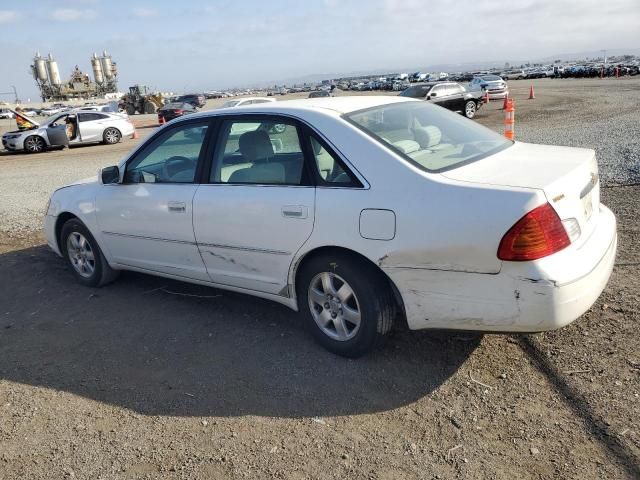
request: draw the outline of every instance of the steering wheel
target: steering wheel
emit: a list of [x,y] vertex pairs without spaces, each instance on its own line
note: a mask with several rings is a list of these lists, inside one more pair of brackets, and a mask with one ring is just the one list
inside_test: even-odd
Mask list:
[[189,167],[193,161],[186,157],[182,156],[172,156],[165,161],[162,167],[162,180],[169,181],[173,176]]

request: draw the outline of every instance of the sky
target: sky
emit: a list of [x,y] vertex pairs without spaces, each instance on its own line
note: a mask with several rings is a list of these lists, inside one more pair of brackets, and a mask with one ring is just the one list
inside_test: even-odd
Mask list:
[[384,72],[426,68],[430,65],[475,62],[533,60],[566,53],[640,48],[640,0],[240,0],[28,0],[14,1],[2,0],[0,4],[0,41],[1,49],[0,92],[8,92],[14,84],[21,98],[37,100],[37,88],[28,68],[36,51],[44,55],[51,52],[58,61],[63,80],[67,79],[76,63],[86,74],[91,72],[89,60],[92,53],[107,50],[118,64],[120,91],[138,82],[159,90],[179,92],[268,84],[315,74],[348,74],[352,72]]

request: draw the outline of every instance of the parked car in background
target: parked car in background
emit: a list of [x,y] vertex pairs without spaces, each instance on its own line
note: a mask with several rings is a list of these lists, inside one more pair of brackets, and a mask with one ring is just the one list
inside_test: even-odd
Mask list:
[[424,82],[426,83],[413,84],[398,95],[405,97],[425,100],[453,111],[460,112],[468,118],[473,118],[483,103],[482,92],[476,91],[468,91],[465,87],[458,83],[454,82]]
[[162,106],[157,112],[159,123],[163,123],[185,115],[196,113],[197,111],[195,107],[189,103],[185,102],[175,102]]
[[488,92],[489,96],[489,99],[498,99],[503,98],[508,95],[507,82],[497,75],[489,74],[474,77],[469,84],[469,90],[475,91]]
[[314,91],[309,93],[308,98],[314,98],[331,97],[330,91],[326,90],[317,90],[319,91]]
[[22,108],[22,113],[28,117],[34,117],[39,115],[40,114],[40,110],[33,108],[28,107],[23,109]]
[[8,108],[0,108],[0,119],[10,119],[14,118],[14,113]]
[[263,97],[244,97],[246,98],[241,98],[230,100],[217,107],[218,109],[236,107],[244,106],[263,103],[275,102],[276,100],[275,98]]
[[185,102],[190,104],[197,108],[201,108],[205,106],[206,102],[205,96],[202,94],[184,94],[186,95],[181,95],[174,98],[172,102],[176,103],[180,103]]
[[[114,280],[119,270],[131,270],[267,298],[302,312],[301,319],[318,342],[336,354],[356,357],[379,345],[399,316],[413,329],[451,329],[502,332],[536,332],[560,328],[576,320],[591,307],[605,287],[613,269],[617,245],[616,218],[599,200],[598,164],[593,150],[513,142],[478,124],[426,102],[403,97],[359,96],[272,102],[245,109],[216,110],[179,119],[159,129],[115,166],[103,168],[100,175],[54,191],[44,219],[47,242],[66,263],[79,284],[94,288]],[[286,127],[277,133],[272,127],[277,123]],[[77,299],[87,295],[71,290]],[[239,125],[245,133],[233,135]]]
[[509,80],[519,80],[527,78],[527,74],[524,70],[518,69],[520,70],[510,70],[506,71],[501,74],[502,79],[506,81]]
[[134,133],[134,126],[128,119],[117,113],[81,111],[68,111],[53,115],[40,124],[34,120],[29,121],[35,125],[31,129],[7,132],[2,137],[2,143],[5,149],[11,151],[25,151],[31,153],[41,152],[50,147],[61,147],[89,143],[99,142],[107,144],[114,144],[119,142],[123,136],[128,136]]
[[67,106],[62,104],[53,104],[52,106],[43,108],[41,111],[41,115],[46,116],[54,115],[54,114],[69,110],[70,107]]

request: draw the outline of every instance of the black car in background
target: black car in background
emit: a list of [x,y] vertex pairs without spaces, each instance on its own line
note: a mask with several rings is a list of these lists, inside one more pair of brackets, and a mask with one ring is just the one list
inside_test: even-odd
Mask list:
[[157,111],[159,123],[163,123],[182,116],[194,113],[196,113],[196,108],[189,103],[185,102],[173,102],[163,106]]
[[401,96],[425,100],[453,111],[460,112],[468,118],[473,118],[478,110],[483,104],[482,92],[469,91],[463,86],[455,82],[428,82],[412,85],[399,94]]
[[176,97],[172,102],[184,102],[188,103],[197,108],[201,108],[205,106],[206,100],[204,94],[187,94]]
[[314,91],[310,93],[309,92],[308,98],[313,98],[330,97],[331,95],[329,91],[323,90],[317,90],[319,91]]

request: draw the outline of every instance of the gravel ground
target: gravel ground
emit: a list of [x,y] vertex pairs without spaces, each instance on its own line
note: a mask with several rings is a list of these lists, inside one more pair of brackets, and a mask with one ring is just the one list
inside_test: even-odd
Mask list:
[[[619,249],[616,268],[602,297],[582,319],[559,331],[526,336],[453,334],[396,330],[383,350],[357,361],[334,357],[315,345],[302,330],[296,314],[283,307],[251,297],[130,273],[104,289],[78,288],[62,262],[41,245],[37,232],[47,193],[58,184],[95,173],[97,166],[115,163],[133,144],[131,140],[115,147],[88,147],[33,156],[0,156],[0,183],[4,202],[14,202],[11,209],[1,205],[0,266],[0,478],[191,479],[261,478],[374,479],[490,478],[495,479],[640,479],[640,360],[637,341],[640,318],[640,226],[637,219],[640,187],[604,187],[601,199],[615,211],[619,222]],[[596,147],[603,177],[608,184],[634,183],[637,161],[631,153],[638,138],[629,136],[640,120],[625,103],[640,80],[536,81],[537,100],[525,100],[529,83],[511,82],[517,101],[517,137],[523,140]],[[498,101],[480,110],[478,121],[498,130],[502,127]]]

